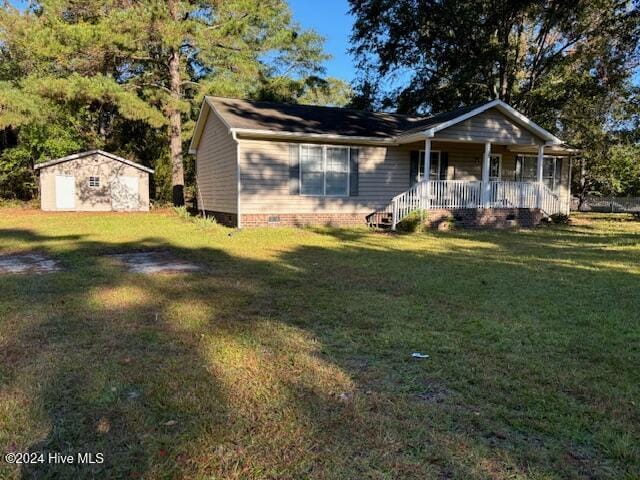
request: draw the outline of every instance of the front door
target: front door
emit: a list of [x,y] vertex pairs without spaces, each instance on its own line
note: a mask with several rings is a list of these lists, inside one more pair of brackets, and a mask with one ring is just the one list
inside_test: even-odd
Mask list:
[[490,181],[501,181],[502,162],[502,158],[501,154],[490,154]]
[[55,180],[55,189],[56,209],[67,210],[71,210],[75,208],[75,177],[66,175],[56,175]]

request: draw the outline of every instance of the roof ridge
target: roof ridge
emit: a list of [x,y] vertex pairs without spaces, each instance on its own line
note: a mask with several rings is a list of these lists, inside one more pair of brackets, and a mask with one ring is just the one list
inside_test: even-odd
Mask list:
[[419,116],[392,112],[376,111],[371,111],[349,107],[343,107],[323,105],[317,105],[285,102],[281,101],[261,100],[213,95],[205,95],[206,98],[243,101],[255,104],[270,104],[276,106],[290,106],[320,109],[325,109],[356,112],[368,115],[385,115],[389,116],[402,117],[407,119],[424,120],[431,118],[433,116]]

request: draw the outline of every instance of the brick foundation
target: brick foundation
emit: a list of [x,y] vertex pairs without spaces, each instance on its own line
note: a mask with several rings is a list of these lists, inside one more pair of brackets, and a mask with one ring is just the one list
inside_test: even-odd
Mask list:
[[[494,228],[533,227],[540,223],[543,217],[541,211],[537,209],[439,209],[428,211],[427,223],[431,228],[446,229],[453,225],[460,228]],[[330,226],[361,226],[367,224],[367,215],[360,213],[300,213],[296,214],[241,214],[241,227],[264,227],[268,226],[279,227]],[[206,215],[215,218],[218,223],[232,227],[237,227],[237,215],[232,213],[207,211]]]
[[456,227],[469,228],[504,228],[523,227],[528,228],[536,226],[542,221],[543,213],[538,209],[449,209],[428,210],[428,225],[433,228],[446,229],[453,223]]
[[210,218],[214,218],[217,223],[230,227],[237,227],[237,214],[233,213],[215,211],[205,210],[206,217]]
[[241,214],[241,227],[260,227],[269,226],[280,227],[284,226],[291,227],[316,226],[359,226],[366,225],[366,215],[361,213],[360,214],[332,213],[309,213],[299,214]]

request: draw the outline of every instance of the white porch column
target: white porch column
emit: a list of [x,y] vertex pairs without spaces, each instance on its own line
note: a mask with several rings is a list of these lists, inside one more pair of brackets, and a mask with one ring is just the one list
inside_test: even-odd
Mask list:
[[537,208],[542,208],[542,192],[543,172],[544,150],[544,144],[538,146],[538,150],[536,170],[537,192]]
[[430,208],[430,182],[429,184],[430,176],[430,168],[431,146],[431,139],[426,137],[425,142],[424,169],[423,179],[422,180],[426,183],[423,183],[424,188],[422,188],[423,195],[422,202],[423,208],[426,209]]
[[482,162],[482,205],[485,209],[487,207],[490,200],[490,165],[491,143],[487,141],[484,146],[484,152]]
[[568,217],[569,216],[571,212],[571,204],[572,194],[571,190],[572,182],[572,171],[573,157],[569,157],[568,183],[567,188],[567,197],[566,202],[565,213]]

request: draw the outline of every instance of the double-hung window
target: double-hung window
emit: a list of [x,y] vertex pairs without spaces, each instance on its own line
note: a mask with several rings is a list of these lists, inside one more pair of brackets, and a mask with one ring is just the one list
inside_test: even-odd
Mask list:
[[[430,165],[429,180],[437,180],[441,179],[441,156],[440,151],[435,151],[433,149],[430,153]],[[424,178],[425,156],[425,151],[421,150],[420,152],[418,168],[418,181],[420,181]]]
[[300,193],[304,195],[325,196],[349,196],[349,147],[305,145],[300,145]]
[[[561,183],[562,166],[563,159],[559,157],[551,157],[545,156],[543,159],[543,182],[550,190],[557,190]],[[537,156],[530,156],[518,155],[516,165],[516,180],[523,181],[533,182],[537,181]]]
[[558,189],[561,184],[562,158],[554,157],[545,157],[543,165],[543,183],[550,189],[554,191]]

